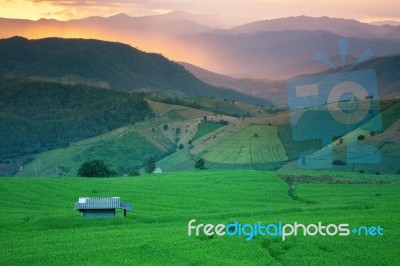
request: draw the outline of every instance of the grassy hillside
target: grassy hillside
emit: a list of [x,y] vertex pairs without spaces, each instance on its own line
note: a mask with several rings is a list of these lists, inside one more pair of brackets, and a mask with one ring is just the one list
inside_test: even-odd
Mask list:
[[101,159],[111,166],[121,175],[128,173],[133,170],[141,168],[145,161],[152,156],[159,158],[164,156],[173,150],[173,143],[169,142],[166,138],[160,139],[156,145],[146,139],[138,130],[134,128],[125,127],[104,135],[87,140],[73,143],[67,148],[62,148],[38,154],[33,157],[33,161],[24,166],[23,170],[17,173],[18,176],[62,176],[69,175],[75,176],[81,164],[88,160]]
[[[203,128],[201,121],[203,121],[205,115],[211,121],[221,119],[225,121],[233,121],[238,119],[232,117],[217,115],[217,116],[212,113],[187,107],[147,101],[149,106],[156,117],[148,121],[125,126],[101,135],[84,140],[70,143],[68,147],[60,148],[37,154],[31,157],[31,162],[28,162],[16,175],[21,176],[75,176],[81,164],[88,160],[97,159],[102,159],[113,168],[121,175],[127,174],[132,170],[138,169],[142,167],[148,159],[152,156],[159,160],[166,156],[175,152],[180,146],[186,150],[197,133],[199,128]],[[186,168],[181,168],[178,170],[192,169],[191,164],[185,164]],[[204,124],[217,124],[219,127],[224,125],[210,122]],[[173,165],[170,160],[169,166]]]
[[[393,184],[328,184],[324,183],[300,184],[296,186],[297,200],[289,197],[287,184],[272,171],[203,171],[128,178],[95,179],[75,178],[0,178],[0,225],[2,229],[0,265],[46,265],[63,264],[70,265],[83,264],[90,265],[109,264],[132,265],[144,264],[201,265],[338,265],[399,265],[398,248],[400,244],[399,222],[400,205],[398,199],[400,186]],[[348,237],[292,236],[283,241],[278,237],[258,236],[247,242],[244,236],[222,237],[188,236],[188,221],[196,218],[198,223],[227,224],[234,221],[242,223],[295,223],[349,223],[351,228],[361,226],[380,226],[384,228],[384,236],[357,236],[351,233]],[[133,204],[134,210],[127,218],[95,219],[84,219],[72,207],[80,196],[96,197],[109,196],[120,196],[122,200]],[[350,178],[357,180],[360,175],[354,174]],[[392,179],[396,176],[380,176]]]

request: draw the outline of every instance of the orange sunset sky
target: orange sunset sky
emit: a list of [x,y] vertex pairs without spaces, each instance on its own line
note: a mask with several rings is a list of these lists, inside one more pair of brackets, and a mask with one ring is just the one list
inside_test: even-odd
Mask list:
[[90,16],[109,16],[121,13],[125,13],[131,16],[140,16],[160,14],[176,10],[184,11],[193,13],[214,14],[243,17],[252,20],[303,15],[314,16],[326,16],[344,18],[352,18],[365,22],[391,20],[399,21],[400,17],[399,4],[398,0],[337,0],[333,1],[313,0],[195,0],[118,0],[114,1],[104,0],[92,0],[88,1],[82,0],[0,0],[0,17],[11,18],[19,18],[35,20],[42,18],[62,20],[78,19]]

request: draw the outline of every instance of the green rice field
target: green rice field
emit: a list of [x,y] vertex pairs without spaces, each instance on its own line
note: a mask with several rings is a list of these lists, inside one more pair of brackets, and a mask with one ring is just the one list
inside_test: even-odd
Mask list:
[[[198,171],[149,175],[130,178],[78,178],[74,177],[40,178],[17,177],[0,179],[0,226],[1,230],[0,247],[0,265],[215,265],[399,265],[398,248],[400,244],[400,209],[398,175],[373,175],[329,173],[341,180],[352,179],[354,183],[296,183],[296,198],[290,193],[288,184],[275,172],[244,170]],[[227,224],[237,221],[241,223],[301,223],[350,224],[350,228],[361,226],[381,226],[384,230],[384,236],[350,235],[346,237],[332,236],[290,236],[284,241],[279,237],[257,235],[247,242],[245,236],[218,236],[208,237],[203,234],[188,236],[188,222],[195,218],[197,223]],[[81,196],[90,197],[102,197],[117,196],[133,205],[134,209],[126,218],[84,218],[72,207]],[[369,181],[359,184],[357,180]]]

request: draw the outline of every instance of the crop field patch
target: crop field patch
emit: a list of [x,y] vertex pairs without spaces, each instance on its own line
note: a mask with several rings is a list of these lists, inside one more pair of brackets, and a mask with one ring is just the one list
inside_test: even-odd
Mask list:
[[278,135],[277,126],[255,125],[249,125],[249,126],[238,132],[210,149],[205,153],[204,158],[210,162],[236,164],[249,164],[278,162],[287,161],[288,159],[284,146]]

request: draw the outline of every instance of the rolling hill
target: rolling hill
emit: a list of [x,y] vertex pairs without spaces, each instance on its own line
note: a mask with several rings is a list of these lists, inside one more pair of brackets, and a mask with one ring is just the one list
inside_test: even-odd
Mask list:
[[[239,79],[228,76],[215,73],[190,64],[181,62],[181,64],[198,78],[210,84],[231,88],[241,92],[269,99],[274,99],[274,102],[279,105],[286,106],[287,102],[286,83],[282,81],[259,80],[246,78],[247,79]],[[381,99],[391,99],[400,97],[400,55],[391,55],[393,56],[378,57],[361,63],[354,67],[349,65],[316,73],[308,76],[316,76],[326,74],[333,74],[347,71],[364,70],[372,69],[376,71],[379,91],[379,95]],[[339,84],[342,81],[338,80]]]
[[267,101],[226,89],[218,88],[202,82],[187,71],[182,66],[167,59],[160,54],[146,53],[124,44],[94,40],[78,39],[65,39],[51,38],[35,40],[30,40],[19,37],[15,37],[7,39],[0,40],[0,49],[3,55],[0,64],[0,73],[4,75],[58,82],[69,84],[75,84],[80,83],[100,87],[126,91],[144,90],[157,91],[165,94],[179,96],[211,96],[254,103]]

